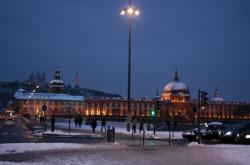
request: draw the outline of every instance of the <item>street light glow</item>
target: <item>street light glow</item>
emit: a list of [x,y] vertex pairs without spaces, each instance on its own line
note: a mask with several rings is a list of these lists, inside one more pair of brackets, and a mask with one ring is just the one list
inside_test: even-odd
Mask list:
[[136,14],[138,16],[140,13],[139,9],[138,11],[137,9],[135,12],[135,16]]
[[120,15],[137,16],[141,13],[140,12],[138,9],[131,7],[127,7],[129,8],[124,8],[124,9],[120,11]]
[[134,9],[130,7],[130,8],[127,9],[127,13],[130,15],[132,15],[134,13]]
[[120,13],[121,15],[125,15],[126,13],[123,9]]

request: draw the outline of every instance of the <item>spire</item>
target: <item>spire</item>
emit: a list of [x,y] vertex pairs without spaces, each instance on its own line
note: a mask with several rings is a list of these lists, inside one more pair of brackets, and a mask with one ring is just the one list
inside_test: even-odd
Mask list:
[[60,77],[60,70],[58,66],[57,65],[55,72],[55,74],[54,79],[58,80],[62,79]]
[[175,76],[174,74],[174,79],[172,80],[176,81],[180,81],[178,74],[178,71],[176,67]]
[[215,91],[214,96],[217,97],[219,96],[218,88],[217,85]]
[[80,87],[80,78],[78,70],[76,73],[75,82],[75,87]]
[[155,99],[159,99],[160,97],[159,89],[158,91],[157,89]]

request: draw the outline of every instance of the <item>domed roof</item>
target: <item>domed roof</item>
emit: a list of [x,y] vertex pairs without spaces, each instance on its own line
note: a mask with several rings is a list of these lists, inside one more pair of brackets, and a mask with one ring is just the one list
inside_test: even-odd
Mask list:
[[170,100],[172,102],[185,102],[189,100],[190,99],[190,95],[189,90],[187,86],[187,85],[180,81],[177,70],[176,69],[175,75],[173,80],[165,86],[162,94],[161,97],[162,100]]
[[165,92],[170,91],[168,92],[173,91],[184,91],[188,90],[188,89],[187,85],[180,81],[179,76],[178,78],[178,73],[176,70],[175,74],[174,79],[164,87],[164,90]]
[[223,102],[225,100],[223,98],[219,97],[213,97],[209,100],[211,101],[218,102]]
[[55,84],[57,85],[60,84],[58,85],[63,84],[65,83],[61,80],[59,80],[53,79],[55,80],[51,80],[50,84]]
[[168,83],[164,88],[164,91],[174,91],[183,90],[187,90],[188,89],[186,85],[184,83],[180,82],[172,82]]
[[22,88],[21,88],[16,91],[17,92],[22,93],[27,92]]
[[60,72],[59,68],[57,66],[55,73],[54,79],[52,81],[51,79],[50,86],[50,91],[53,93],[63,93],[64,87],[64,83],[61,79]]
[[223,98],[219,96],[218,88],[216,87],[214,95],[210,100],[210,101],[217,102],[222,102],[225,100]]

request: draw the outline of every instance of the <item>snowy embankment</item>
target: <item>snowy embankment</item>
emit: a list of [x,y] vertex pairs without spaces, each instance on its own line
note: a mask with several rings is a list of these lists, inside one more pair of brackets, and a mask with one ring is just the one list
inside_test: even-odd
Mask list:
[[[145,131],[145,137],[148,139],[168,139],[169,137],[169,132],[167,131],[156,131],[156,135],[153,135],[153,131]],[[129,132],[126,131],[126,123],[124,122],[107,122],[107,126],[110,126],[110,128],[114,127],[116,133],[131,134],[131,131]],[[58,129],[67,129],[68,127],[68,121],[67,119],[65,120],[58,120],[60,121],[56,123],[55,127]],[[72,119],[71,122],[71,128],[73,128],[77,130],[92,130],[91,126],[89,125],[82,125],[82,126],[80,129],[79,127],[75,128],[75,124]],[[183,139],[182,134],[184,132],[178,131],[173,132],[175,133],[171,132],[171,139]],[[101,129],[101,124],[99,120],[96,128],[97,134]],[[142,135],[142,133],[139,133],[139,129],[138,131],[139,126],[138,124],[136,134],[134,135]],[[148,130],[146,128],[146,125],[144,125],[144,130]]]
[[44,132],[35,133],[34,136],[41,137],[67,137],[65,138],[70,137],[81,137],[92,138],[99,139],[103,138],[102,136],[98,134],[86,133],[78,133],[72,132],[68,133],[70,132],[65,132],[61,130],[54,130],[54,132],[53,132],[49,130],[48,130]]
[[65,150],[84,149],[95,149],[99,147],[100,148],[109,148],[115,146],[119,146],[118,143],[114,143],[114,145],[108,144],[89,145],[85,144],[66,143],[8,143],[4,144],[0,144],[0,155],[9,154],[20,153],[36,151],[56,150]]
[[237,162],[237,164],[244,165],[250,164],[249,157],[250,159],[250,145],[246,145],[228,144],[222,144],[212,145],[198,144],[197,142],[193,142],[187,145],[190,147],[206,148],[210,150],[214,150],[219,156],[225,159],[227,159],[232,162]]

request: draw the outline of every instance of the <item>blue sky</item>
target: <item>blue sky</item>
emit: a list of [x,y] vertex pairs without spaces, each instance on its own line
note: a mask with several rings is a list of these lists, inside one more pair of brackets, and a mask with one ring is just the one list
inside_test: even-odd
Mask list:
[[[157,90],[162,91],[164,87],[173,77],[175,69],[178,68],[180,79],[189,86],[193,98],[197,97],[197,90],[202,89],[212,94],[217,85],[220,93],[226,100],[250,101],[250,61],[250,1],[245,0],[139,0],[134,0],[133,4],[141,10],[141,15],[133,19],[132,32],[132,97],[154,96]],[[120,10],[128,5],[128,1],[124,0],[15,0],[1,0],[0,5],[0,49],[1,63],[0,70],[1,80],[23,80],[27,78],[29,73],[38,71],[47,73],[47,79],[51,80],[56,66],[61,67],[62,78],[66,83],[73,84],[75,72],[79,71],[82,87],[98,89],[108,92],[116,93],[126,96],[127,85],[128,23],[126,17],[119,15]]]

